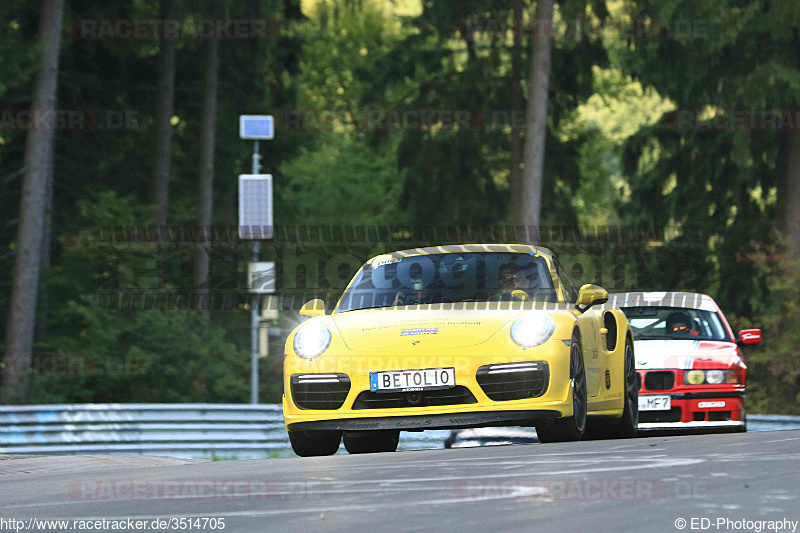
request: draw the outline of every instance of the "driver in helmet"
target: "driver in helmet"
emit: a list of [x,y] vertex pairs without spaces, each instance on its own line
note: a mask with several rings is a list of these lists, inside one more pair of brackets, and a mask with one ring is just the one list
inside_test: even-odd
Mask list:
[[417,305],[431,303],[432,296],[429,290],[427,290],[423,281],[419,279],[412,279],[411,287],[410,290],[400,290],[396,295],[393,305]]
[[674,311],[669,314],[666,319],[666,327],[667,333],[675,336],[688,335],[694,336],[699,335],[699,331],[693,328],[693,321],[689,314],[683,311]]
[[518,265],[509,263],[501,266],[498,272],[498,287],[501,291],[490,299],[494,301],[509,301],[526,300],[530,297],[526,291],[528,283],[527,280],[527,273],[523,268]]

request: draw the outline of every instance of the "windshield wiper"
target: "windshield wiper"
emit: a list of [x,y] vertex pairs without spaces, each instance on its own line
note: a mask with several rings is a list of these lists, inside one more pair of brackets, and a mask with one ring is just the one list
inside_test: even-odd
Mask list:
[[361,310],[374,309],[381,308],[396,307],[396,305],[394,304],[379,304],[375,305],[350,309],[346,310],[348,311],[354,311]]

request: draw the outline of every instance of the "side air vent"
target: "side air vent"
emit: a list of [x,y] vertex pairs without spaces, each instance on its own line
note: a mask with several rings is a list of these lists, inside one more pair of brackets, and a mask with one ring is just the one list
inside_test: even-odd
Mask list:
[[610,353],[616,349],[618,332],[617,320],[611,312],[606,311],[603,316],[604,326],[608,331],[606,335],[606,348]]
[[493,401],[505,401],[539,397],[545,393],[548,387],[549,379],[549,367],[547,362],[543,361],[512,363],[480,366],[476,374],[476,379],[486,395]]
[[327,374],[293,374],[290,379],[292,397],[295,404],[302,409],[329,410],[339,409],[343,404],[349,392],[351,385],[349,377],[343,373],[336,374],[331,373]]

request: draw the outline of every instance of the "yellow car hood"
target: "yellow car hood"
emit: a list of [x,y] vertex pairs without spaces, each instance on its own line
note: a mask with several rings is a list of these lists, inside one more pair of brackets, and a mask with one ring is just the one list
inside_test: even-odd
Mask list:
[[406,307],[353,311],[332,315],[332,319],[345,344],[353,351],[386,352],[409,346],[415,341],[422,342],[427,349],[466,347],[479,344],[487,340],[521,312],[519,308],[499,307],[483,310],[448,310],[433,305],[410,309]]

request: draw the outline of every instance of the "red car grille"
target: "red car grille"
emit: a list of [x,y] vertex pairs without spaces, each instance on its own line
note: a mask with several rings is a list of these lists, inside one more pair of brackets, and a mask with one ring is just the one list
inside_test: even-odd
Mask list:
[[652,391],[668,390],[674,387],[675,379],[675,373],[672,371],[650,371],[645,374],[644,385],[647,390]]

